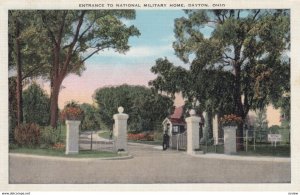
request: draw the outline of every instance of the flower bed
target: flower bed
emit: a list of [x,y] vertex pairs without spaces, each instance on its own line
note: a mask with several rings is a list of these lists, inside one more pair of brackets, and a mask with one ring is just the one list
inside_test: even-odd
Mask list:
[[221,118],[220,122],[222,126],[236,126],[242,123],[242,118],[233,114],[229,114],[231,115],[225,115]]
[[154,135],[149,133],[145,133],[131,134],[129,132],[128,136],[128,140],[137,141],[154,141]]
[[68,103],[61,112],[61,119],[62,121],[69,120],[82,120],[83,116],[84,116],[84,112],[83,111],[77,103],[73,101],[72,101]]

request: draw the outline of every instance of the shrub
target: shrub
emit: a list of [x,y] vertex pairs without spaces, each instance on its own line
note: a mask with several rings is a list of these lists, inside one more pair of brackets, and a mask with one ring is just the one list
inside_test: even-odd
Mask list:
[[268,131],[269,129],[269,132],[274,134],[279,133],[281,128],[279,127],[281,126],[275,125],[271,125],[273,126],[269,127]]
[[54,144],[52,148],[56,150],[64,150],[65,148],[65,144],[63,143],[59,143],[61,142]]
[[40,144],[40,127],[34,123],[30,123],[32,124],[22,124],[16,127],[14,133],[14,137],[17,145],[18,144],[20,146],[30,146],[28,147],[37,146]]
[[154,140],[162,140],[163,134],[163,132],[161,131],[154,131],[153,136]]
[[41,131],[41,145],[44,147],[48,147],[53,145],[59,142],[60,140],[60,131],[57,129],[50,127],[52,126],[46,126],[48,127],[44,127]]
[[41,86],[34,82],[28,88],[24,90],[23,95],[23,105],[24,121],[27,123],[35,123],[41,126],[46,126],[49,122],[50,114],[49,109],[50,111],[50,99],[48,95],[45,90],[43,90]]

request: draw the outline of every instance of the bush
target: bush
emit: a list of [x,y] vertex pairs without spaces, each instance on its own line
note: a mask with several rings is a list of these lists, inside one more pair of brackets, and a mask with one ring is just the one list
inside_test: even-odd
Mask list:
[[54,144],[52,148],[56,150],[64,150],[65,148],[65,144],[63,143],[57,142],[59,143]]
[[156,140],[162,140],[163,135],[163,131],[154,131],[153,136],[155,141]]
[[41,131],[41,145],[44,147],[48,147],[52,146],[60,141],[60,131],[57,129],[50,127],[52,126],[46,126],[48,127],[44,127]]
[[275,125],[272,126],[268,128],[270,129],[268,129],[270,133],[275,134],[279,133],[281,128],[279,127],[281,126]]
[[49,113],[50,107],[50,99],[48,95],[45,90],[43,90],[41,86],[34,82],[34,83],[29,86],[23,93],[23,105],[24,121],[27,123],[35,123],[41,126],[45,126],[45,125],[49,124],[50,112]]
[[34,123],[30,123],[32,124],[22,124],[16,127],[14,133],[14,137],[17,145],[18,144],[20,146],[29,146],[27,147],[38,146],[40,143],[40,127]]

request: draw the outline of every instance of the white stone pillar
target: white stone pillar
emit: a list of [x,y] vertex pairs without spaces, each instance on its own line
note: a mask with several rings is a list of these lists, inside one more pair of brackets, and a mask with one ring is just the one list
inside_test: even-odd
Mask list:
[[66,120],[66,149],[65,154],[78,154],[79,150],[79,129],[80,121]]
[[214,144],[218,144],[219,142],[218,137],[219,139],[219,130],[218,126],[219,128],[218,121],[218,115],[215,115],[213,119],[213,132]]
[[113,117],[115,121],[113,133],[114,137],[114,150],[117,152],[122,150],[127,151],[127,120],[129,117],[127,114],[123,113],[124,109],[123,107],[119,107],[118,110],[119,113],[114,115]]
[[198,149],[199,147],[199,124],[201,120],[200,117],[196,116],[195,110],[191,110],[190,113],[190,117],[189,117],[185,119],[187,124],[187,153],[190,154],[195,154],[195,149]]
[[224,133],[224,154],[232,154],[236,153],[236,131],[237,127],[235,126],[225,126],[223,127]]

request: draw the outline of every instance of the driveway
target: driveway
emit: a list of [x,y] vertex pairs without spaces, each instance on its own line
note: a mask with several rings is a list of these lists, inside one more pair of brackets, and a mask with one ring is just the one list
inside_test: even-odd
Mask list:
[[291,164],[288,159],[278,160],[262,160],[255,158],[226,158],[222,155],[210,155],[190,156],[185,153],[172,150],[163,151],[152,145],[137,144],[129,143],[129,152],[135,157],[131,159],[121,160],[98,160],[100,159],[84,160],[79,159],[73,160],[67,160],[64,158],[39,158],[26,156],[10,155],[9,162],[9,184],[63,184],[67,183],[72,184],[149,184],[192,183],[290,183],[291,179]]

